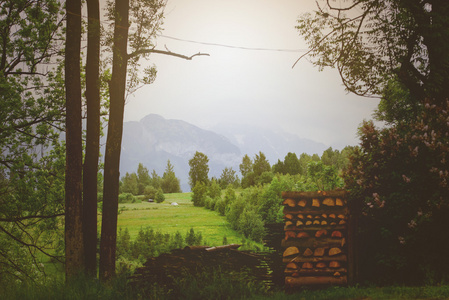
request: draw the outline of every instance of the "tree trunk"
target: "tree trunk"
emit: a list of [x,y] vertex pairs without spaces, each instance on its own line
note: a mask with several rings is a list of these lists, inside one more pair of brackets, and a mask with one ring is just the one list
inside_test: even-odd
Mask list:
[[66,0],[67,19],[66,40],[65,77],[66,97],[66,166],[65,189],[65,249],[66,261],[65,270],[67,279],[81,271],[84,264],[82,225],[82,146],[81,105],[80,55],[81,35],[81,0]]
[[85,265],[86,271],[92,278],[96,276],[97,217],[97,181],[99,150],[100,128],[100,97],[99,74],[100,62],[99,58],[100,52],[100,19],[99,0],[87,0],[88,22],[88,38],[87,51],[86,74],[86,91],[87,113],[87,125],[86,142],[85,159],[83,169],[83,224],[85,260]]
[[115,5],[115,22],[113,46],[113,63],[111,79],[109,86],[110,96],[110,109],[106,147],[105,159],[104,180],[103,209],[101,235],[100,250],[100,264],[99,268],[101,280],[109,280],[115,273],[115,264],[118,202],[119,182],[119,171],[123,121],[125,89],[126,85],[128,25],[128,18],[129,0],[116,0]]
[[424,36],[426,45],[428,46],[428,56],[430,65],[429,82],[430,84],[428,88],[429,91],[428,96],[439,105],[444,105],[449,97],[449,29],[448,31],[449,21],[448,17],[449,11],[449,5],[447,0],[435,0],[429,2],[432,3],[432,9],[429,29],[427,30],[428,35]]

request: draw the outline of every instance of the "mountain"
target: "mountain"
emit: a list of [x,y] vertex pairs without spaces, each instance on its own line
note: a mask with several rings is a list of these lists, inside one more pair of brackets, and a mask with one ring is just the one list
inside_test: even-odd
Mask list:
[[226,137],[234,144],[238,146],[242,153],[247,154],[252,158],[260,151],[264,153],[271,165],[275,164],[278,159],[283,160],[286,155],[290,152],[297,154],[298,158],[301,153],[306,153],[311,155],[316,153],[320,155],[328,146],[318,142],[308,139],[301,138],[296,135],[277,129],[263,129],[247,124],[224,124],[220,125],[216,125],[212,130]]
[[202,152],[208,156],[210,170],[209,175],[219,177],[223,168],[234,166],[240,164],[241,154],[240,149],[223,136],[201,128],[180,120],[168,120],[158,115],[150,114],[137,122],[133,121],[124,123],[121,162],[121,177],[127,172],[135,172],[139,163],[141,163],[148,168],[151,172],[153,168],[161,177],[167,164],[167,160],[170,160],[177,176],[181,181],[181,187],[183,191],[188,191],[190,188],[188,184],[188,173],[190,168],[187,161],[191,159],[196,151]]
[[327,147],[323,144],[305,139],[280,131],[262,129],[246,125],[231,125],[216,127],[213,131],[203,129],[181,120],[170,120],[154,114],[150,114],[139,121],[124,122],[120,172],[122,177],[127,172],[136,172],[138,164],[141,163],[148,168],[150,172],[154,169],[161,177],[164,173],[168,159],[173,164],[175,173],[181,181],[181,187],[183,191],[189,191],[188,178],[189,167],[188,162],[197,150],[205,154],[209,157],[209,177],[214,176],[218,178],[225,167],[231,167],[239,173],[239,165],[244,154],[248,154],[252,159],[260,150],[264,153],[271,164],[277,163],[278,158],[282,160],[288,152],[293,152],[298,155],[304,152],[311,154],[316,153],[321,154]]

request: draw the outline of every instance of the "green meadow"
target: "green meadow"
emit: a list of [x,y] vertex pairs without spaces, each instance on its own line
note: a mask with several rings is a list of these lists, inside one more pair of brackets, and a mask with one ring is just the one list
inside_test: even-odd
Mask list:
[[[195,207],[191,201],[191,193],[175,193],[173,194],[165,194],[165,201],[162,203],[152,203],[144,201],[136,203],[125,203],[119,205],[118,230],[127,228],[132,238],[135,238],[141,228],[150,227],[157,231],[164,233],[174,234],[178,231],[184,236],[192,227],[196,233],[202,233],[204,243],[210,246],[222,245],[224,237],[226,237],[228,244],[234,243],[241,244],[244,237],[232,229],[224,217],[215,212],[202,207]],[[174,201],[179,205],[171,205]]]

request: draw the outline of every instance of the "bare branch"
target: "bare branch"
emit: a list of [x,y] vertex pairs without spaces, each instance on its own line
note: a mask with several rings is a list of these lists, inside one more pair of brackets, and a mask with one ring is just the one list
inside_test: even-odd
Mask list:
[[55,256],[45,251],[40,247],[36,245],[27,243],[21,240],[9,232],[4,228],[1,225],[0,227],[0,231],[2,231],[11,238],[20,244],[27,247],[31,247],[36,249],[44,254],[49,257],[59,260],[60,258],[61,257]]
[[0,218],[0,222],[17,222],[30,219],[48,219],[63,216],[66,214],[64,213],[58,213],[60,214],[48,215],[34,215],[21,217],[7,218]]
[[129,54],[128,55],[128,59],[130,59],[137,56],[142,54],[155,53],[159,54],[168,55],[184,59],[188,60],[192,60],[194,57],[199,56],[210,56],[209,54],[205,53],[200,53],[200,52],[191,56],[187,56],[169,51],[166,51],[154,49],[142,49]]
[[334,7],[330,4],[329,0],[327,0],[327,4],[328,6],[331,10],[335,10],[340,12],[341,11],[348,11],[352,9],[361,3],[363,2],[361,0],[357,1],[350,6],[348,7],[340,8]]
[[[331,31],[320,39],[321,40],[316,43],[316,46],[310,49],[299,57],[295,62],[292,67],[292,70],[298,62],[304,57],[318,48],[322,43],[325,40],[330,36],[340,29],[340,27],[338,28],[333,28],[332,31]],[[343,23],[342,24],[342,25],[346,25],[346,24],[354,21],[358,19],[363,17],[363,15],[361,15],[354,18],[350,19]]]

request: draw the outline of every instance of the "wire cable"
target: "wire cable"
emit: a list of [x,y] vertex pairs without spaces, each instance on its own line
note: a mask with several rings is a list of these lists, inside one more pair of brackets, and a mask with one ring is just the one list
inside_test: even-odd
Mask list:
[[266,48],[246,47],[229,45],[216,43],[204,42],[190,40],[173,37],[164,35],[160,35],[158,36],[178,41],[192,43],[205,45],[222,47],[236,49],[244,50],[257,51],[266,51],[287,52],[295,52],[295,53],[308,51],[308,49],[282,49]]

